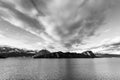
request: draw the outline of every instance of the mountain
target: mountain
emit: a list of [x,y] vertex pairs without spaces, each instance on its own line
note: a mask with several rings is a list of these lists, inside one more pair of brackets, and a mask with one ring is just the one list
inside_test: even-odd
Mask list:
[[51,52],[47,50],[41,50],[37,52],[36,55],[32,56],[33,58],[37,58],[37,57],[45,55],[43,56],[45,56],[49,54],[51,54]]
[[0,58],[7,58],[5,57],[4,56],[0,54]]
[[[42,50],[39,54],[34,55],[33,58],[95,58],[96,57],[92,51],[86,51],[82,53],[76,53],[64,52],[60,52],[62,51],[56,52],[50,53],[50,52],[46,50]],[[41,53],[41,54],[40,55],[40,53]]]
[[92,57],[93,58],[97,56],[91,51],[84,51],[86,52],[82,52],[82,54],[88,56],[88,57]]
[[39,51],[29,50],[15,48],[7,47],[0,47],[0,58],[4,58],[15,57],[24,57],[39,58],[95,58],[96,57],[94,53],[91,51],[86,51],[82,53],[78,53],[64,52],[61,51],[57,52],[51,52],[47,50],[43,50],[45,49]]
[[2,58],[15,57],[32,57],[35,53],[35,51],[22,49],[15,48],[7,47],[0,47],[0,58],[4,57]]
[[23,57],[38,58],[110,58],[114,57],[119,58],[120,56],[119,54],[115,54],[103,53],[94,53],[91,51],[85,51],[81,53],[69,52],[64,52],[60,51],[56,52],[51,52],[47,50],[44,49],[42,50],[37,51],[33,50],[20,49],[16,48],[6,47],[0,47],[0,58],[4,58],[15,57]]

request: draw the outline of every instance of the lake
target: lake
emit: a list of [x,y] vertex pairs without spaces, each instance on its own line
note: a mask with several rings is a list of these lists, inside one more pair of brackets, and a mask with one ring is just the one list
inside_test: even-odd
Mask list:
[[118,58],[104,58],[86,59],[31,59],[13,58],[10,58],[6,59],[0,59],[0,80],[120,80],[120,59]]

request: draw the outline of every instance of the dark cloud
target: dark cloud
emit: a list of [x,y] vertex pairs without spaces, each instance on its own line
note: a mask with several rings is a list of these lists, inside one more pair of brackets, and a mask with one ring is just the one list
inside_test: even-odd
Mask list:
[[[106,10],[109,8],[110,4],[108,1],[109,0],[102,1],[98,2],[100,1],[93,1],[92,5],[89,0],[87,1],[88,0],[84,1],[80,4],[74,3],[76,2],[68,2],[68,6],[72,5],[70,6],[73,6],[71,8],[73,9],[69,9],[63,12],[62,14],[65,15],[67,14],[68,16],[64,18],[64,16],[61,17],[59,18],[60,15],[61,16],[61,14],[55,14],[60,22],[61,23],[60,26],[55,27],[53,30],[53,31],[57,33],[56,35],[60,37],[63,40],[61,41],[63,45],[64,45],[68,48],[75,44],[81,44],[81,42],[85,39],[90,37],[93,36],[96,31],[96,29],[97,29],[104,23],[106,16]],[[73,3],[73,5],[70,4]],[[80,1],[78,2],[80,3]],[[77,0],[76,1],[77,3]],[[80,6],[81,5],[83,6]],[[96,6],[93,6],[94,5]]]
[[30,32],[35,35],[43,39],[44,42],[40,42],[43,44],[45,44],[45,47],[49,47],[51,45],[54,47],[56,47],[56,45],[61,46],[66,48],[70,48],[71,47],[75,44],[83,44],[84,40],[85,40],[94,35],[96,31],[104,22],[106,18],[107,11],[111,5],[111,0],[76,0],[72,1],[68,0],[64,1],[66,0],[0,0],[0,18],[10,23],[15,26]]
[[[6,3],[2,2],[1,1],[1,5],[0,5],[2,9],[3,7],[3,11],[1,9],[2,14],[3,12],[2,16],[3,17],[6,19],[10,20],[12,19],[9,19],[9,17],[16,20],[17,23],[18,20],[18,22],[22,24],[20,25],[21,24],[17,25],[24,28],[32,28],[34,31],[34,29],[38,30],[36,29],[41,30],[42,28],[42,27],[40,23],[34,18],[31,18],[30,16],[23,13],[17,10],[12,6]],[[4,11],[5,8],[5,13]],[[14,24],[15,24],[15,23],[11,23]],[[6,14],[7,13],[9,14]]]

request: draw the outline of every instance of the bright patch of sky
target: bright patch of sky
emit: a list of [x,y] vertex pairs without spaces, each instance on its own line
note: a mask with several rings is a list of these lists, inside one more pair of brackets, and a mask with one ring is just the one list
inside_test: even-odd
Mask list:
[[49,0],[51,1],[45,0],[47,1],[41,0],[17,0],[19,1],[13,0],[0,0],[0,45],[3,46],[3,45],[12,46],[20,48],[35,49],[48,49],[52,51],[56,51],[60,50],[65,51],[75,51],[80,52],[84,50],[92,49],[97,52],[98,51],[103,51],[103,49],[104,45],[108,45],[108,41],[109,42],[109,46],[107,48],[105,47],[104,51],[108,52],[113,53],[113,52],[109,50],[110,51],[106,50],[106,49],[117,46],[117,50],[114,48],[114,53],[119,53],[119,49],[120,45],[112,45],[115,43],[120,43],[120,0],[74,0],[74,2],[70,0],[66,0],[64,3],[64,0]]

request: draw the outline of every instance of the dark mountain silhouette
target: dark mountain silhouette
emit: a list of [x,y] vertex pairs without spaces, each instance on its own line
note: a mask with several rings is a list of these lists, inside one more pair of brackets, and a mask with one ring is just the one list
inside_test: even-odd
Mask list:
[[0,47],[0,58],[16,57],[25,57],[40,58],[95,58],[96,57],[94,53],[91,51],[86,51],[81,53],[67,52],[61,52],[63,51],[55,52],[51,52],[47,50],[43,50],[45,49],[39,51],[29,50],[15,48],[7,47]]
[[81,53],[76,53],[64,52],[60,52],[62,51],[56,52],[50,53],[50,52],[46,50],[42,50],[41,52],[33,56],[33,58],[95,58],[96,57],[92,51],[88,51]]
[[0,58],[7,58],[5,57],[4,56],[0,54]]
[[81,53],[84,55],[89,56],[93,58],[97,56],[91,51],[86,51]]
[[22,49],[15,48],[7,47],[0,47],[0,55],[1,59],[2,57],[6,58],[11,57],[30,57],[34,55],[35,53],[35,51]]
[[45,56],[49,54],[51,54],[51,52],[47,50],[42,50],[38,51],[36,55],[32,56],[33,58],[37,58],[37,57],[45,55],[43,56]]
[[85,51],[81,53],[69,52],[64,52],[60,51],[56,52],[51,52],[47,50],[43,49],[44,50],[35,51],[37,50],[31,50],[21,49],[9,47],[0,47],[0,58],[4,58],[15,57],[23,57],[38,58],[99,58],[108,57],[106,58],[118,57],[119,59],[120,55],[119,54],[115,54],[101,53],[95,53],[95,54],[91,51]]

